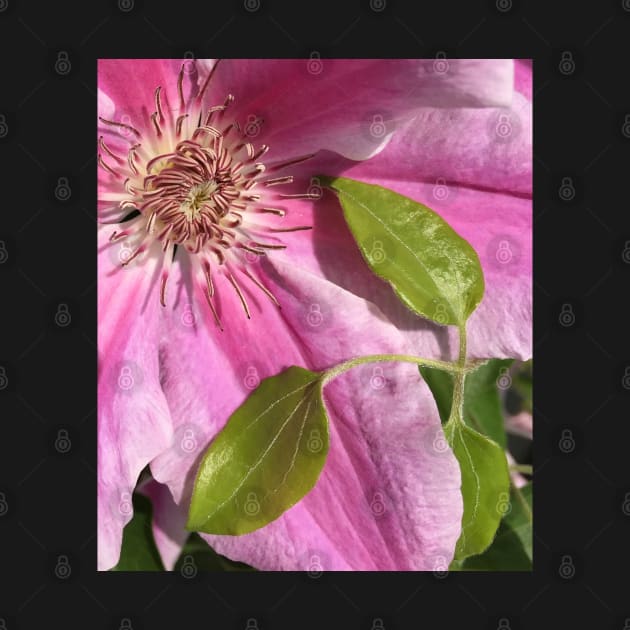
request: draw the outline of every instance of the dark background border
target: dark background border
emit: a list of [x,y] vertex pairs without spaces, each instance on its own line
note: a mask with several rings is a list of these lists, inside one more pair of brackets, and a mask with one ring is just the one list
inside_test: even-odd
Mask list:
[[[243,628],[252,616],[260,628],[373,628],[377,616],[386,630],[427,625],[474,628],[630,627],[626,582],[615,571],[630,565],[630,477],[627,463],[629,382],[623,379],[630,366],[628,300],[622,300],[630,275],[630,221],[626,205],[630,137],[630,73],[619,63],[630,54],[630,2],[619,0],[578,8],[575,2],[539,3],[502,0],[433,6],[396,0],[306,3],[254,0],[221,5],[180,1],[159,6],[147,0],[47,3],[0,0],[0,149],[2,193],[0,221],[1,342],[0,347],[0,427],[0,563],[5,574],[0,589],[0,628],[55,627],[121,627],[121,618],[129,618],[132,629],[193,626]],[[317,580],[301,574],[216,573],[185,580],[178,574],[95,574],[95,475],[96,281],[94,247],[95,152],[94,139],[96,58],[101,57],[177,57],[190,51],[197,57],[308,57],[314,50],[324,57],[433,57],[441,50],[449,57],[531,57],[535,59],[535,571],[531,574],[351,574],[326,574]],[[73,447],[63,455],[53,447],[60,429],[67,431]],[[53,322],[61,303],[67,304],[72,322],[62,329]],[[68,556],[70,578],[59,580],[54,571],[60,554]],[[575,316],[572,326],[561,327],[557,316],[569,304]],[[568,429],[575,447],[567,454],[557,445]],[[566,580],[558,569],[569,555],[575,571]],[[565,177],[575,190],[568,200],[558,193]],[[59,199],[59,178],[66,178],[71,196]],[[573,63],[570,74],[560,70],[568,52]]]

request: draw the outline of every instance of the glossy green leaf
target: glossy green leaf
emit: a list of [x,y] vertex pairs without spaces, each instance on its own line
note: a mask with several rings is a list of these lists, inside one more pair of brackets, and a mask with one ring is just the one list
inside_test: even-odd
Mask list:
[[[464,420],[466,424],[492,439],[505,449],[506,438],[500,394],[500,387],[504,387],[503,383],[512,360],[495,359],[489,361],[467,376],[465,383],[464,406]],[[451,374],[436,369],[421,367],[420,371],[423,378],[430,388],[435,399],[443,423],[448,420],[453,392],[453,378]]]
[[328,449],[328,423],[321,394],[321,380],[320,375],[298,367],[291,367],[280,374],[263,380],[259,386],[235,412],[205,453],[197,474],[187,524],[189,530],[215,534],[241,535],[256,530],[274,520],[296,503],[313,488],[323,467]]
[[509,503],[509,477],[506,457],[503,449],[495,442],[466,425],[456,416],[452,416],[444,428],[445,435],[460,465],[464,506],[461,534],[456,546],[455,559],[462,560],[468,556],[480,554],[489,546],[495,536],[506,507]]
[[520,489],[512,488],[510,495],[510,509],[502,521],[496,536],[491,545],[485,552],[480,555],[467,558],[458,568],[464,570],[495,571],[532,571],[532,486],[529,484]]
[[477,254],[467,241],[460,237],[441,217],[426,206],[388,189],[345,178],[320,177],[322,182],[337,192],[347,222],[368,264],[375,273],[390,283],[400,299],[413,311],[437,323],[462,326],[481,300],[484,290],[484,279]]
[[119,562],[112,570],[117,571],[161,571],[165,570],[153,538],[152,529],[152,504],[148,498],[138,494],[133,494],[133,501],[134,514],[132,519],[125,527],[123,531],[123,537]]

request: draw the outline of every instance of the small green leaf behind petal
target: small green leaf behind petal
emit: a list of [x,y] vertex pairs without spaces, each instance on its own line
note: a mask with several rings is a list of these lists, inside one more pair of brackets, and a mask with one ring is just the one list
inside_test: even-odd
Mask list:
[[120,556],[118,564],[111,569],[114,571],[161,571],[165,570],[155,543],[152,531],[152,504],[148,498],[134,492],[133,499],[133,518],[125,527],[123,531],[123,537]]
[[477,254],[467,241],[460,237],[441,217],[426,206],[388,189],[345,178],[324,177],[320,178],[323,183],[337,192],[347,223],[369,266],[378,275],[390,283],[398,296],[408,308],[422,316],[440,324],[462,326],[481,300],[484,290],[484,279]]
[[532,487],[531,483],[519,489],[513,487],[510,494],[510,509],[504,518],[490,547],[480,555],[467,558],[459,568],[463,570],[490,571],[532,571]]
[[509,505],[509,475],[506,457],[502,448],[496,443],[463,423],[460,418],[452,417],[444,428],[445,435],[460,465],[462,481],[462,492],[464,504],[464,512],[462,522],[462,531],[456,547],[455,560],[462,560],[469,556],[480,554],[491,544],[503,515]]
[[280,516],[301,499],[313,488],[325,463],[329,445],[328,422],[321,394],[321,375],[298,367],[292,367],[277,375],[263,380],[259,386],[232,415],[226,425],[206,451],[197,474],[187,524],[189,530],[214,534],[241,535],[259,529]]
[[[499,388],[505,388],[504,383],[508,368],[513,363],[513,359],[492,359],[467,375],[465,382],[464,399],[464,419],[465,423],[492,439],[505,449],[506,445],[506,436],[504,424],[504,419],[499,392]],[[453,376],[440,370],[425,367],[421,367],[420,371],[423,378],[433,393],[443,423],[447,421],[450,411],[453,392]]]
[[510,495],[510,511],[505,517],[503,522],[517,535],[522,545],[524,551],[531,562],[533,557],[533,532],[532,485],[531,482],[520,488],[512,487]]

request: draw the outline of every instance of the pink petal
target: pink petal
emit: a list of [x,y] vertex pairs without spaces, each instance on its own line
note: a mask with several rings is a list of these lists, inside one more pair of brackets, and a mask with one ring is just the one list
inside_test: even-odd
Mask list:
[[444,110],[428,109],[423,111],[395,135],[386,152],[355,168],[346,175],[359,179],[364,178],[424,182],[432,195],[434,186],[442,184],[484,188],[532,196],[532,103],[519,93],[515,93],[511,108],[492,108],[481,110],[464,109]]
[[[331,448],[326,466],[314,490],[281,518],[257,532],[242,537],[206,536],[209,543],[220,553],[262,569],[305,570],[317,557],[325,569],[432,569],[450,561],[459,532],[462,512],[459,469],[450,449],[436,449],[443,437],[435,405],[415,366],[386,364],[357,368],[328,386],[326,398],[331,420]],[[230,414],[262,379],[294,364],[319,369],[360,354],[406,350],[405,338],[372,304],[308,273],[282,267],[277,276],[271,268],[265,280],[281,302],[282,311],[266,301],[266,296],[248,291],[252,320],[244,318],[235,292],[225,285],[220,288],[221,311],[226,330],[221,334],[203,309],[195,314],[197,323],[208,327],[203,333],[176,323],[184,311],[184,301],[174,311],[163,356],[163,386],[176,428],[172,447],[151,463],[155,478],[169,484],[179,500],[187,504],[200,453]],[[193,443],[185,444],[185,426]],[[323,320],[317,325],[316,304]],[[359,335],[356,330],[370,330],[370,335]]]
[[[155,480],[168,485],[177,503],[183,501],[185,491],[191,487],[198,461],[209,442],[222,427],[229,416],[250,391],[244,386],[243,377],[237,375],[238,364],[224,350],[226,333],[222,333],[215,324],[204,297],[196,288],[191,290],[187,289],[186,264],[181,260],[179,265],[174,265],[169,283],[172,289],[179,287],[167,299],[167,307],[164,311],[166,334],[160,357],[163,390],[167,399],[173,423],[173,433],[167,448],[151,462],[151,470]],[[239,340],[240,356],[255,353],[255,335],[259,328],[252,323]],[[234,305],[234,313],[225,316],[225,323],[231,331],[247,322],[241,308]],[[223,291],[234,289],[222,286]],[[183,274],[180,265],[184,266]]]
[[166,571],[172,571],[184,545],[190,533],[185,528],[187,513],[174,502],[168,487],[151,479],[139,490],[152,501],[153,511],[152,533]]
[[[523,486],[527,485],[528,481],[521,473],[513,469],[510,473],[510,478],[513,484],[517,488],[522,488]],[[516,461],[510,453],[506,450],[506,458],[509,466],[517,465]]]
[[533,439],[533,423],[532,414],[525,411],[523,411],[518,414],[513,416],[508,416],[506,419],[506,430],[510,433],[529,439]]
[[[228,92],[236,96],[231,111],[246,130],[248,122],[254,123],[252,138],[270,145],[269,159],[284,159],[327,149],[353,159],[366,159],[380,150],[398,125],[411,117],[419,107],[509,106],[513,79],[512,60],[450,60],[444,68],[429,60],[223,60],[218,66],[207,93],[207,103],[219,104]],[[201,61],[205,72],[212,66]]]
[[98,570],[106,570],[118,563],[123,527],[132,517],[131,495],[141,470],[170,442],[171,433],[169,412],[159,381],[158,349],[159,333],[159,303],[156,299],[147,301],[145,306],[143,297],[152,290],[152,262],[115,270],[117,247],[106,242],[111,229],[101,228],[99,232],[98,283],[98,350],[99,354],[98,399]]
[[532,59],[515,59],[515,89],[522,94],[530,101],[532,100]]
[[[156,88],[161,87],[160,98],[161,106],[166,111],[172,110],[178,111],[180,107],[180,99],[178,89],[178,77],[181,69],[184,68],[182,87],[182,92],[187,102],[199,91],[198,74],[195,62],[187,60],[130,59],[99,59],[98,64],[98,115],[102,118],[129,126],[141,133],[148,129],[152,130],[151,114],[156,111]],[[99,121],[98,132],[104,139],[108,147],[119,156],[125,159],[130,145],[138,141],[138,137],[131,130]],[[106,155],[106,161],[111,163],[111,158]]]
[[[99,59],[98,64],[98,89],[115,104],[117,116],[129,115],[132,119],[131,124],[140,124],[140,120],[148,120],[148,116],[155,110],[154,92],[158,86],[162,86],[162,96],[174,109],[180,104],[177,89],[178,74],[185,60],[161,59]],[[197,73],[193,65],[188,66],[191,70],[184,73],[184,93],[187,98],[197,90]]]
[[115,114],[115,105],[111,98],[102,90],[99,88],[97,89],[98,97],[98,114],[103,117],[107,119],[111,119]]

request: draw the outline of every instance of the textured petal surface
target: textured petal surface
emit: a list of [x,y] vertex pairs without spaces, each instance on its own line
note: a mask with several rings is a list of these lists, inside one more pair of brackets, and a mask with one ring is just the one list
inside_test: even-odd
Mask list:
[[[145,59],[99,59],[98,64],[98,87],[115,105],[117,117],[131,117],[127,124],[139,124],[138,119],[145,121],[148,127],[148,117],[155,109],[155,91],[158,86],[162,87],[162,97],[173,108],[178,107],[179,99],[177,89],[178,74],[185,60]],[[191,65],[191,71],[185,72],[183,85],[184,95],[189,98],[197,89],[197,73]],[[105,116],[106,112],[99,115]]]
[[190,533],[185,529],[186,517],[186,511],[174,502],[168,487],[151,479],[139,490],[152,501],[153,511],[152,534],[166,571],[172,571],[184,545]]
[[[435,60],[225,60],[220,62],[207,93],[208,103],[221,103],[228,92],[236,97],[231,111],[256,141],[268,143],[271,148],[269,159],[285,159],[326,149],[337,152],[351,159],[367,159],[383,147],[396,127],[411,117],[420,107],[475,107],[493,105],[508,106],[512,93],[513,68],[511,60],[452,60],[443,67],[435,64]],[[201,61],[205,73],[212,64]]]
[[150,260],[124,270],[115,265],[120,249],[106,241],[111,230],[101,228],[99,235],[98,284],[98,525],[98,570],[107,570],[117,563],[122,539],[122,529],[132,516],[131,496],[141,470],[170,443],[171,426],[170,415],[160,383],[157,344],[160,333],[159,303],[155,300],[144,301],[144,296],[152,293],[152,265]]
[[508,192],[519,195],[532,195],[532,105],[523,95],[515,92],[511,108],[504,108],[439,110],[435,109],[424,110],[394,137],[385,156],[372,159],[354,172],[356,177],[362,176],[412,182],[422,181],[432,186],[454,185]]

